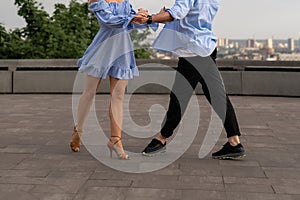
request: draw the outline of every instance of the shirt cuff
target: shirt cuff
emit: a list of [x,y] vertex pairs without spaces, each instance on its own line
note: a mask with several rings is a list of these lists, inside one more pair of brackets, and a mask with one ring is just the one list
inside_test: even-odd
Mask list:
[[123,28],[124,28],[128,27],[131,23],[131,22],[133,19],[135,15],[131,15],[131,17],[130,15],[124,24],[123,23]]
[[173,18],[174,19],[180,19],[179,16],[178,17],[176,11],[173,10],[168,8],[167,10],[166,8],[166,12],[169,12],[170,14]]

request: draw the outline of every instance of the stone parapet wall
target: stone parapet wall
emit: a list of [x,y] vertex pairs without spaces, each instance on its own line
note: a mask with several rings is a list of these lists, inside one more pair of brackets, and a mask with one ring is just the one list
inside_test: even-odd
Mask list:
[[[221,72],[228,94],[235,95],[249,95],[294,96],[300,97],[300,62],[295,61],[278,61],[274,62],[266,61],[256,61],[218,60],[218,66]],[[53,60],[0,60],[0,93],[10,94],[43,93],[72,93],[74,88],[74,83],[77,73],[76,59],[55,59]],[[156,94],[166,94],[170,92],[164,85],[171,85],[174,79],[174,68],[176,68],[177,60],[137,60],[140,72],[140,77],[130,80],[127,89],[127,93]],[[109,93],[109,85],[108,80],[103,80],[98,92],[101,93]],[[78,76],[81,84],[77,85],[75,92],[81,92],[84,85],[84,76],[80,72]],[[196,89],[196,94],[203,94],[200,85]]]

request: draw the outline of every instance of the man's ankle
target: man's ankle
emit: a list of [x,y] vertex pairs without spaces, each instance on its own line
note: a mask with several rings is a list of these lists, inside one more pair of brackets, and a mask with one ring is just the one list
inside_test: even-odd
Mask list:
[[229,142],[231,146],[238,146],[236,145],[240,144],[239,136],[237,135],[233,136],[232,136],[228,138],[228,142]]
[[160,134],[155,138],[162,142],[162,144],[165,144],[166,140],[166,138]]

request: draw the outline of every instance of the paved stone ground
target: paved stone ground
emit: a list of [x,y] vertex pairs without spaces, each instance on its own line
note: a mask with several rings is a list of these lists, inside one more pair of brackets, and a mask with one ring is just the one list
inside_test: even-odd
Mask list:
[[[190,148],[175,162],[163,169],[145,174],[135,174],[118,172],[102,164],[89,154],[86,149],[82,148],[80,153],[72,153],[69,148],[69,141],[72,130],[73,122],[71,105],[72,101],[71,95],[0,95],[0,187],[0,200],[31,200],[35,199],[52,200],[69,200],[118,199],[122,200],[185,199],[189,200],[196,199],[261,200],[295,200],[300,198],[300,98],[264,97],[231,97],[238,116],[243,135],[241,139],[247,151],[247,155],[243,161],[227,161],[213,160],[209,156],[201,160],[197,157],[203,134],[206,130],[209,122],[210,110],[203,96],[199,96],[201,109],[201,119],[198,134]],[[166,107],[168,100],[168,95],[135,95],[131,100],[132,117],[138,124],[145,125],[150,121],[146,111],[152,104],[159,103]],[[107,115],[109,95],[97,95],[96,100],[97,113],[100,123],[109,134],[109,120]],[[124,136],[124,146],[130,150],[141,151],[150,139],[139,140]],[[214,150],[218,149],[226,140],[224,133],[219,140]]]

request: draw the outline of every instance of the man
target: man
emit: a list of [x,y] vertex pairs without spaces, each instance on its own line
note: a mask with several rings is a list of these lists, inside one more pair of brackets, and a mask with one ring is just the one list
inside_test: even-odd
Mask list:
[[[150,24],[155,22],[166,23],[158,38],[154,41],[153,48],[171,52],[179,57],[179,60],[174,84],[170,97],[169,107],[159,135],[151,141],[151,143],[142,151],[143,155],[150,156],[157,153],[164,152],[166,148],[166,138],[171,136],[181,120],[182,116],[193,93],[188,87],[184,86],[180,78],[182,76],[189,82],[189,86],[194,90],[199,81],[202,85],[202,88],[205,96],[221,119],[227,133],[228,142],[224,145],[222,149],[212,154],[212,158],[223,159],[233,159],[242,158],[245,154],[244,149],[239,139],[240,132],[234,109],[224,89],[224,114],[218,103],[212,103],[212,96],[217,97],[217,102],[221,96],[222,90],[218,89],[213,91],[210,89],[216,86],[215,88],[223,88],[223,83],[221,79],[217,77],[219,72],[215,64],[216,54],[217,56],[216,43],[217,39],[212,32],[212,21],[217,12],[219,5],[219,0],[176,0],[172,8],[168,9],[163,8],[158,14],[149,15],[147,10],[140,9],[138,13],[143,13],[135,17],[133,22],[139,24],[147,23]],[[202,70],[205,65],[210,65],[208,69]],[[206,73],[208,70],[216,71],[212,73]],[[213,84],[207,82],[215,81]],[[209,64],[209,60],[214,61]]]

